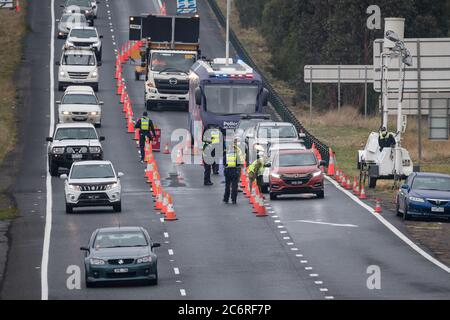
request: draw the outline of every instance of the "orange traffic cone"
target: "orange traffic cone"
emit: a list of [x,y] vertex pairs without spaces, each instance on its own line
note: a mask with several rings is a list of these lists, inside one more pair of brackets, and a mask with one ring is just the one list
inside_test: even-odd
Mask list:
[[260,210],[259,205],[259,196],[255,193],[257,192],[254,192],[254,196],[253,207],[252,213],[253,213],[257,214]]
[[121,103],[123,104],[125,100],[126,93],[127,93],[126,87],[125,84],[122,88],[120,100],[120,104]]
[[359,196],[360,192],[359,191],[359,184],[355,176],[354,181],[354,186],[353,191],[354,195]]
[[350,177],[347,177],[346,185],[346,189],[348,190],[352,190],[353,187],[351,182]]
[[365,191],[364,184],[361,184],[361,187],[359,199],[363,200],[367,199]]
[[170,144],[166,143],[164,149],[163,154],[170,154],[169,145]]
[[176,164],[180,165],[184,163],[183,158],[182,151],[181,146],[179,149],[178,147],[176,159]]
[[331,148],[329,148],[329,161],[327,173],[328,176],[334,176],[335,174],[335,159],[334,154]]
[[176,214],[174,210],[172,197],[169,194],[169,201],[167,209],[167,212],[165,217],[165,221],[173,221],[178,220],[176,216]]
[[258,196],[258,201],[259,199],[258,206],[258,211],[256,215],[258,217],[266,217],[267,215],[266,208],[264,204],[264,200],[262,196]]
[[161,188],[160,187],[156,187],[156,197],[155,208],[156,210],[160,210],[162,209],[163,201],[162,194],[163,192]]
[[381,201],[380,199],[376,199],[376,205],[374,211],[376,213],[382,213]]
[[123,89],[124,83],[124,79],[122,78],[123,79],[118,79],[117,91],[116,93],[117,95],[121,95]]
[[134,123],[132,118],[130,118],[132,117],[128,118],[127,125],[127,132],[130,133],[134,133]]
[[135,134],[133,140],[138,141],[139,139],[140,130],[137,128],[135,130]]
[[163,198],[162,208],[161,209],[161,213],[165,215],[167,213],[168,199],[168,195],[165,191],[164,193]]
[[15,12],[20,12],[21,10],[20,2],[21,1],[17,0],[15,10],[17,11]]
[[342,174],[341,179],[341,183],[340,183],[343,188],[346,188],[347,186],[346,178],[345,174]]

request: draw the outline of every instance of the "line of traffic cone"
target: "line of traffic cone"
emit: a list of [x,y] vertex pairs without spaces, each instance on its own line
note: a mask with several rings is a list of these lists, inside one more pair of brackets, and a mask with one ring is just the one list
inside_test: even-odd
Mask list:
[[376,201],[376,205],[374,211],[376,213],[382,213],[381,200],[377,198]]

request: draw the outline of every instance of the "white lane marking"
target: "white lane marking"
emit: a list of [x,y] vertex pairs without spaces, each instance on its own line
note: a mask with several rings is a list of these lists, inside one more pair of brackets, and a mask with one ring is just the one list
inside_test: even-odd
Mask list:
[[334,299],[334,297],[332,296],[325,296],[325,299],[330,300]]
[[180,273],[179,268],[175,267],[174,269],[174,273],[177,275],[181,274]]
[[284,226],[278,226],[279,230],[280,229],[284,228]]
[[296,248],[291,248],[291,251],[298,251],[300,249]]
[[283,237],[283,240],[290,240],[292,238],[288,237]]
[[186,290],[184,289],[180,289],[180,292],[181,296],[186,296]]
[[321,285],[323,284],[323,281],[313,281],[316,283],[314,284]]
[[172,249],[168,249],[169,256],[170,255],[174,255],[174,251]]
[[166,232],[164,232],[164,236],[165,238],[169,238],[169,234]]
[[[49,173],[49,163],[47,160],[46,183],[46,212],[43,247],[41,266],[41,300],[48,300],[48,271],[49,253],[51,236],[52,220],[52,210],[53,206],[52,199],[52,184],[51,177]],[[54,124],[54,57],[55,43],[54,39],[55,33],[55,17],[54,0],[51,0],[51,19],[52,23],[51,27],[50,44],[50,61],[49,65],[50,85],[50,115],[49,136],[53,136]]]
[[296,254],[296,257],[303,257],[303,254]]
[[305,264],[309,263],[308,262],[308,260],[301,260],[300,263]]
[[287,244],[288,246],[292,246],[295,244],[292,242],[288,242]]
[[343,189],[340,185],[332,179],[326,175],[326,179],[334,185],[338,189],[348,196],[351,199],[362,207],[366,209],[370,214],[376,218],[392,232],[403,241],[413,249],[425,258],[440,268],[450,274],[450,268],[427,253],[410,240],[408,237],[401,232],[394,226],[390,223],[383,217],[379,214],[374,213],[373,209],[347,190]]
[[355,228],[359,227],[357,225],[349,224],[343,224],[329,223],[316,221],[306,220],[295,220],[292,222],[298,222],[314,224],[325,225],[340,227],[350,227]]
[[313,270],[313,268],[311,267],[305,267],[305,270]]
[[277,224],[281,223],[281,220],[275,220],[274,223],[278,223]]
[[287,234],[287,231],[280,231],[280,234]]
[[320,275],[316,274],[313,273],[308,275],[311,277],[317,277]]
[[320,288],[319,290],[322,292],[328,292],[328,289],[326,288]]

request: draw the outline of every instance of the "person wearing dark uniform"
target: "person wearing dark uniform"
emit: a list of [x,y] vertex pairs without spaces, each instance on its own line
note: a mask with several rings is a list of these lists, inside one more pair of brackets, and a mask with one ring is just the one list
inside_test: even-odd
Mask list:
[[238,146],[236,139],[231,145],[230,143],[224,155],[224,162],[225,170],[224,168],[225,182],[225,191],[224,195],[223,202],[228,203],[231,195],[231,200],[233,204],[237,204],[238,186],[240,176],[241,166],[245,159],[242,152]]
[[216,128],[210,129],[206,131],[203,137],[203,153],[204,175],[204,186],[210,186],[214,184],[211,181],[211,170],[215,174],[219,174],[219,166],[217,162],[216,156],[216,150],[220,150],[220,130]]
[[395,137],[393,133],[392,132],[388,132],[386,128],[381,126],[379,136],[379,140],[380,152],[385,148],[391,148],[395,147],[396,143]]
[[156,136],[156,132],[152,121],[148,117],[148,113],[144,110],[143,115],[140,119],[139,118],[135,125],[135,129],[139,129],[139,143],[141,155],[141,162],[143,163],[145,159],[145,146],[147,137],[151,142],[154,136],[155,138]]

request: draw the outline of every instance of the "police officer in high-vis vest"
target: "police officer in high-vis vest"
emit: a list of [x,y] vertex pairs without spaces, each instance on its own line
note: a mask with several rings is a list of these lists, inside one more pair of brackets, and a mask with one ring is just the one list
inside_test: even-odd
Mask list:
[[211,181],[211,170],[214,174],[218,174],[218,165],[216,157],[216,150],[221,152],[222,148],[220,148],[220,141],[221,143],[220,134],[220,130],[216,128],[212,128],[214,129],[209,129],[205,131],[203,138],[203,154],[204,176],[204,186],[210,186],[214,184]]
[[139,129],[139,141],[141,156],[141,161],[143,164],[145,157],[145,150],[146,138],[148,138],[151,142],[154,136],[155,137],[156,137],[156,133],[152,120],[149,119],[148,115],[149,114],[145,111],[144,110],[143,115],[140,119],[139,118],[135,125],[135,129]]
[[238,186],[240,176],[241,166],[244,162],[245,158],[243,154],[238,145],[238,141],[236,139],[228,145],[224,154],[224,162],[225,170],[224,168],[225,180],[225,191],[224,195],[223,202],[228,203],[231,195],[231,200],[233,204],[237,204]]
[[[214,149],[212,153],[212,155],[215,159],[216,158],[215,149],[219,150],[219,146],[221,141],[220,136],[220,129],[216,128],[210,130],[211,138],[211,144]],[[219,173],[219,165],[216,160],[213,162],[211,167],[213,172],[213,174],[218,175]]]

